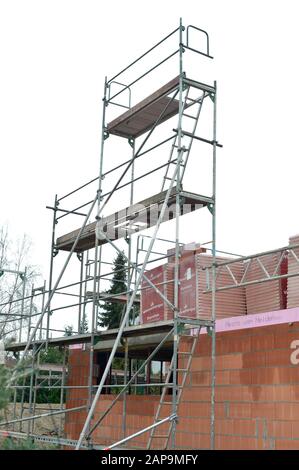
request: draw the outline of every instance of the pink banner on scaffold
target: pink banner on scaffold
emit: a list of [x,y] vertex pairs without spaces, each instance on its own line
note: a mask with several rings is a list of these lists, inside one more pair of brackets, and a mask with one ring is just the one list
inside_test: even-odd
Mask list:
[[[216,320],[216,332],[221,332],[261,327],[273,325],[287,323],[299,322],[299,307],[281,310],[262,313],[246,315],[237,317],[231,317],[223,319]],[[206,334],[206,328],[202,328],[201,334]]]

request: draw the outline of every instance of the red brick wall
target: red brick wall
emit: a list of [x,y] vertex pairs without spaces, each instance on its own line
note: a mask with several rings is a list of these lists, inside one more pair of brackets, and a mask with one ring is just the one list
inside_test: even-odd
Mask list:
[[[88,385],[90,352],[89,349],[84,350],[80,349],[69,350],[68,367],[68,375],[67,386],[86,386]],[[85,412],[80,410],[81,411],[65,413],[65,433],[70,439],[79,437],[79,435],[84,423]],[[72,388],[67,389],[66,398],[66,408],[73,408],[88,404],[88,388]],[[92,383],[96,383],[94,379]]]
[[[216,449],[299,449],[299,365],[292,365],[290,359],[292,351],[290,344],[295,339],[299,339],[299,323],[295,323],[217,333],[216,398]],[[210,425],[211,365],[210,349],[212,339],[207,335],[201,335],[192,363],[191,370],[182,394],[179,410],[179,420],[176,443],[178,448],[208,449],[210,444],[209,429]],[[133,396],[127,396],[127,435],[152,424],[159,398],[154,396]],[[118,402],[94,435],[96,443],[109,444],[122,438],[122,402]],[[67,417],[66,431],[69,438],[77,438],[83,424],[86,413],[71,413],[72,418]],[[110,395],[103,395],[98,404],[95,420],[114,398]],[[144,435],[129,442],[131,447],[145,447],[148,436]],[[181,344],[181,351],[188,347],[186,339]],[[86,371],[81,374],[87,381],[88,369],[85,365]],[[75,383],[70,367],[70,380]],[[82,396],[82,391],[78,391],[77,400]],[[164,409],[163,415],[169,414],[169,410]]]
[[[290,344],[295,339],[299,339],[299,323],[291,325],[287,324],[220,333],[217,334],[216,396],[216,449],[299,449],[299,365],[292,365],[290,359],[292,351]],[[189,440],[191,448],[209,448],[210,384],[211,376],[210,337],[202,334],[191,367],[191,373],[184,388],[179,413],[181,417],[178,427],[177,446],[184,446]]]
[[[158,405],[159,397],[150,395],[144,396],[128,395],[126,400],[126,435],[130,435],[154,423],[154,416]],[[123,408],[123,401],[121,400],[113,406],[113,412],[110,412],[93,434],[95,442],[103,444],[107,446],[123,438],[122,424]],[[127,442],[126,447],[137,449],[146,449],[149,433],[145,433]],[[100,416],[101,412],[105,411],[114,398],[112,395],[103,395],[100,400],[97,406],[97,411],[94,417],[94,423]]]

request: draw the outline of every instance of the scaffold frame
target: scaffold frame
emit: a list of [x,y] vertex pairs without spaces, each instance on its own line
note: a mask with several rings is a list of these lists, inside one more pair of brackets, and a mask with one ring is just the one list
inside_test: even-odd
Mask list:
[[[216,262],[217,253],[233,254],[216,250],[216,178],[217,148],[222,147],[217,138],[217,83],[206,84],[187,76],[183,66],[184,52],[189,51],[204,59],[212,59],[208,32],[192,25],[184,26],[181,19],[179,26],[109,80],[105,78],[103,99],[99,175],[59,198],[55,194],[54,205],[48,207],[53,213],[48,287],[32,288],[31,295],[22,297],[32,302],[28,318],[27,342],[19,341],[9,346],[8,351],[20,352],[19,367],[31,363],[30,386],[17,384],[15,375],[13,389],[23,391],[29,386],[29,417],[23,417],[24,399],[20,417],[0,422],[0,426],[20,424],[20,431],[0,431],[22,439],[26,436],[44,442],[50,442],[79,449],[104,448],[98,443],[93,443],[92,434],[120,397],[123,397],[122,439],[106,448],[118,447],[141,433],[156,429],[162,422],[157,415],[152,425],[131,436],[127,434],[126,417],[126,393],[134,380],[170,337],[172,344],[172,381],[156,384],[161,389],[172,388],[171,411],[165,422],[169,422],[170,429],[165,448],[176,449],[176,430],[179,420],[179,398],[182,390],[178,378],[179,338],[190,329],[208,327],[211,337],[210,449],[215,449],[216,323],[216,293],[220,291],[299,275],[299,260],[294,251],[299,245],[293,245],[249,256],[234,255],[234,260]],[[207,209],[211,217],[211,239],[209,243],[212,259],[211,267],[207,268],[207,293],[211,293],[212,302],[210,319],[180,317],[179,292],[179,265],[182,243],[180,239],[180,218],[186,213],[196,213],[203,208]],[[129,351],[128,338],[132,335],[151,333],[151,326],[130,324],[129,319],[145,281],[173,311],[173,320],[153,327],[163,334],[163,338],[128,380],[127,374]],[[110,280],[113,271],[102,272],[104,267],[112,268],[112,262],[104,260],[103,251],[109,247],[115,254],[122,251],[117,244],[119,240],[126,242],[127,288],[113,299],[124,304],[122,319],[117,331],[101,332],[98,328],[101,301],[106,301],[102,284]],[[194,194],[183,189],[183,182],[194,139],[211,146],[212,176],[210,195]],[[86,420],[77,441],[64,438],[62,422],[57,436],[51,438],[34,434],[34,422],[41,417],[75,412],[86,409]],[[174,247],[174,302],[170,302],[159,287],[151,282],[146,273],[149,265],[168,259],[170,254],[154,250],[157,239],[169,243]],[[69,344],[89,343],[89,377],[87,386],[66,385],[66,351]],[[143,100],[132,106],[134,85],[174,57],[179,71],[177,77]],[[112,386],[120,389],[112,403],[93,425],[92,420],[101,392],[113,387],[105,383],[121,339],[124,343],[124,384]],[[43,385],[39,383],[38,367],[40,351],[53,345],[64,347],[63,371],[58,383]],[[177,37],[177,48],[139,76],[126,84],[121,76],[172,37]],[[110,336],[114,342],[99,384],[95,386],[92,381],[95,341],[101,335]],[[61,332],[51,326],[52,313],[68,308],[76,310],[77,329],[73,336],[52,338],[50,334]],[[127,140],[131,157],[109,169],[104,171],[106,146],[111,136]],[[43,387],[60,388],[60,409],[36,415],[36,391]],[[137,177],[135,164],[141,157],[170,143],[171,147],[167,161]],[[136,203],[135,183],[161,170],[166,170],[161,179],[161,192]],[[260,263],[265,276],[255,281],[246,281],[246,269],[241,281],[236,281],[229,265],[253,259]],[[87,405],[67,409],[63,407],[64,392],[70,388],[88,389]],[[204,103],[209,98],[212,105],[211,139],[195,134]],[[113,212],[108,216],[103,216],[112,197],[125,187],[129,188],[127,207],[121,212]],[[146,148],[147,144],[159,125],[178,115],[173,134]],[[69,215],[84,218],[80,228],[57,238],[57,223]],[[96,185],[91,199],[70,209],[61,208],[62,203],[91,185]],[[298,273],[278,275],[279,260],[290,253],[298,264]],[[170,241],[159,236],[159,230],[166,217],[170,204],[174,210],[172,216],[174,237]],[[61,281],[71,261],[76,255],[79,281],[61,285]],[[263,255],[281,253],[275,272],[269,273],[263,264]],[[197,31],[205,40],[205,47],[202,51],[191,45],[190,30]],[[232,284],[218,288],[216,282],[218,273],[224,268],[231,276]],[[124,114],[107,123],[105,118],[110,105],[124,108]],[[58,306],[53,304],[58,295],[75,297],[74,303]],[[55,260],[62,251],[67,256],[57,276],[55,278]],[[121,172],[110,190],[105,189],[106,177]],[[154,204],[159,204],[156,222],[147,219]],[[184,128],[184,116],[194,120],[191,133]],[[41,310],[35,313],[33,307],[36,296],[42,296]],[[129,93],[127,106],[115,100],[123,93]],[[83,328],[90,306],[90,327],[87,333]],[[189,98],[189,89],[196,89],[200,94],[195,98]],[[199,106],[195,115],[184,113],[193,107]],[[183,200],[190,205],[187,212],[182,212]],[[27,433],[22,432],[22,422],[28,422]],[[112,94],[112,84],[122,88]],[[152,235],[138,233],[152,228]],[[133,238],[137,240],[134,260]],[[140,225],[136,213],[143,218]],[[143,383],[138,385],[146,388],[150,384]],[[111,228],[114,236],[105,230]],[[16,392],[14,392],[14,407],[16,404]],[[150,110],[146,118],[145,109]],[[93,289],[87,290],[91,282]],[[147,238],[147,247],[143,242]]]

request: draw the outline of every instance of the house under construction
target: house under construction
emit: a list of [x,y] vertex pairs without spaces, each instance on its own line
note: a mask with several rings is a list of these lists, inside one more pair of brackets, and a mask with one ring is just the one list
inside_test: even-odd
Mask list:
[[[104,87],[100,165],[98,176],[54,201],[49,284],[32,290],[23,300],[20,310],[21,326],[17,341],[8,347],[9,351],[20,352],[20,362],[30,368],[30,385],[14,383],[14,407],[18,390],[29,388],[28,404],[21,400],[22,409],[27,405],[28,413],[1,423],[0,433],[17,438],[28,438],[78,449],[299,449],[299,368],[296,351],[299,345],[299,236],[292,237],[288,246],[249,256],[221,252],[216,247],[216,154],[221,145],[217,139],[217,84],[207,82],[200,72],[203,64],[208,68],[212,59],[208,33],[193,25],[184,26],[181,21],[177,28],[110,79],[105,79]],[[64,363],[54,371],[52,378],[45,381],[38,358],[42,350],[55,345],[64,351]],[[113,275],[113,260],[118,253],[125,253],[127,288],[122,292],[112,295],[106,292]],[[103,330],[98,327],[103,302],[122,304],[122,316],[119,328]],[[61,389],[60,406],[44,413],[36,413],[36,397],[43,387]],[[64,417],[57,433],[40,434],[35,432],[36,422],[46,415]],[[71,336],[62,336],[56,325],[63,314],[78,326]],[[24,301],[31,305],[29,314],[24,314]],[[201,175],[194,180],[194,170]]]

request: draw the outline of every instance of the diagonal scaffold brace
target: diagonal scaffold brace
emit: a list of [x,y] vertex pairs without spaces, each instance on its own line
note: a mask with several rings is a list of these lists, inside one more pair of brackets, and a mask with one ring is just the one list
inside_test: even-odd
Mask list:
[[177,174],[179,170],[181,161],[184,153],[184,148],[178,150],[178,154],[177,163],[168,189],[161,210],[153,235],[151,240],[141,269],[140,270],[132,295],[127,305],[126,311],[123,317],[114,345],[112,349],[95,396],[91,405],[84,425],[75,450],[79,450],[86,435],[95,410],[96,405],[100,396],[109,371],[114,357],[122,336],[127,320],[135,299],[137,291],[144,275],[144,272],[157,236],[159,229],[164,217],[173,186],[175,182]]

